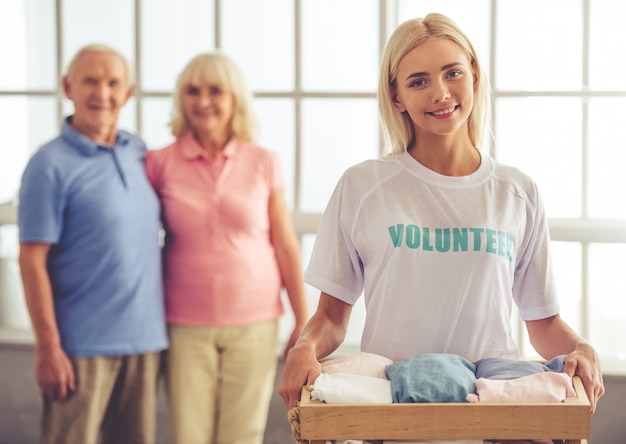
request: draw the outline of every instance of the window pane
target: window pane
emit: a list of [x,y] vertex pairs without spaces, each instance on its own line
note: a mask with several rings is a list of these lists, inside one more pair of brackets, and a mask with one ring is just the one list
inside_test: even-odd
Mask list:
[[295,125],[294,104],[292,99],[265,99],[255,98],[255,110],[259,123],[260,128],[258,142],[263,147],[277,153],[279,157],[283,178],[285,182],[285,198],[290,208],[294,209],[295,183]]
[[350,166],[366,159],[378,157],[379,136],[377,107],[375,99],[339,99],[327,100],[309,99],[302,102],[302,150],[301,173],[301,210],[305,212],[319,212],[323,211],[342,173]]
[[580,99],[564,98],[503,98],[497,100],[495,112],[495,136],[496,154],[498,159],[521,169],[537,181],[549,217],[581,217],[582,151],[582,109]]
[[56,100],[51,98],[40,98],[17,96],[0,97],[0,203],[9,201],[16,197],[19,190],[23,170],[34,151],[43,143],[56,136],[59,132],[59,124],[57,119]]
[[244,72],[249,83],[254,91],[279,91],[292,90],[294,86],[294,41],[294,19],[293,0],[230,0],[221,2],[222,12],[222,50],[234,58]]
[[142,101],[142,136],[149,149],[153,149],[162,148],[173,142],[174,138],[171,133],[169,125],[171,118],[173,103],[173,99],[169,98],[144,98]]
[[61,0],[63,30],[62,34],[63,54],[63,70],[65,70],[70,60],[78,49],[89,43],[102,43],[113,47],[126,56],[131,64],[135,64],[134,37],[134,24],[135,20],[133,2],[125,0],[108,0],[104,2],[100,0]]
[[[420,1],[410,0],[398,0],[398,24],[412,18],[423,17],[432,12],[437,12],[445,15],[456,22],[469,39],[477,52],[484,71],[488,73],[489,69],[490,43],[490,0],[424,0]],[[394,30],[389,28],[390,33]]]
[[589,2],[590,11],[589,18],[590,22],[589,67],[589,83],[592,88],[601,90],[626,89],[626,77],[617,73],[622,73],[626,71],[626,48],[623,35],[624,19],[626,15],[626,3],[613,0],[594,0]]
[[378,3],[374,0],[343,0],[339,2],[332,0],[302,0],[302,14],[301,18],[302,28],[302,86],[304,90],[321,91],[375,91],[377,87],[380,54],[379,49],[379,24]]
[[215,45],[215,29],[214,2],[210,0],[178,0],[174,2],[170,0],[141,0],[141,46],[142,50],[141,67],[141,74],[142,90],[172,91],[175,85],[175,81],[179,73],[190,59],[198,53],[212,50]]
[[498,2],[496,36],[495,40],[496,50],[496,76],[495,83],[498,89],[535,90],[569,90],[582,88],[583,20],[582,0],[528,0],[524,2],[512,2],[504,1]]
[[557,242],[555,241],[551,243],[553,264],[561,310],[561,317],[576,331],[582,335],[581,327],[582,293],[581,295],[582,279],[582,248],[580,243],[574,242]]
[[[316,236],[313,234],[307,234],[302,237],[302,242],[301,246],[303,262],[302,262],[304,270],[308,265],[312,252]],[[310,314],[313,314],[317,307],[320,295],[320,290],[313,287],[308,284],[305,284],[306,293]]]
[[0,2],[0,63],[3,67],[0,71],[0,89],[13,90],[56,89],[57,85],[56,58],[56,47],[52,38],[55,34],[54,7],[54,0],[15,0]]
[[626,164],[626,141],[623,136],[624,118],[621,112],[606,111],[623,109],[626,105],[626,98],[591,98],[589,102],[589,144],[587,166],[588,164],[588,213],[590,217],[599,218],[617,218],[626,219],[626,192],[616,190],[626,190],[626,176],[623,171]]
[[30,330],[31,326],[30,320],[26,306],[17,258],[18,258],[18,232],[17,225],[0,225],[0,297],[0,329],[6,327],[12,329],[16,329],[25,331]]
[[591,302],[589,309],[590,331],[590,340],[602,359],[606,358],[626,360],[626,282],[623,277],[626,266],[626,245],[610,244],[592,244],[589,248],[589,291]]

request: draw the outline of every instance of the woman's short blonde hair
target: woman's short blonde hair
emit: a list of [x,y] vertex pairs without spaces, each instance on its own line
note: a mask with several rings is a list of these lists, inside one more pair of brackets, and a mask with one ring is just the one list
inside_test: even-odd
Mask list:
[[416,18],[403,22],[392,34],[387,44],[382,58],[378,92],[379,113],[384,134],[392,155],[396,155],[406,151],[416,137],[411,119],[407,112],[400,112],[393,106],[394,96],[396,86],[398,66],[403,57],[414,48],[430,38],[446,38],[456,43],[465,51],[473,69],[476,83],[474,99],[474,105],[468,120],[469,137],[473,145],[477,148],[481,146],[483,137],[487,129],[490,110],[490,102],[489,98],[490,88],[479,61],[475,50],[468,38],[451,19],[441,14],[432,13],[423,18]]
[[224,92],[232,94],[234,99],[233,115],[230,124],[230,136],[243,140],[252,140],[255,136],[257,125],[253,109],[253,95],[246,82],[242,72],[232,59],[220,52],[201,53],[191,59],[179,75],[176,84],[174,95],[174,106],[172,119],[170,123],[172,135],[179,137],[191,129],[189,125],[182,106],[182,98],[187,85],[194,84],[208,83],[219,88]]

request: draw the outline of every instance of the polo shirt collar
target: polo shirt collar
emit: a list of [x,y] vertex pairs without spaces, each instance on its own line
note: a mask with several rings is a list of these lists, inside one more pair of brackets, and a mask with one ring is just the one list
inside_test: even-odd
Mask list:
[[[209,157],[204,150],[196,138],[194,137],[192,132],[188,132],[179,138],[179,144],[182,154],[185,159],[191,160],[199,158],[209,158]],[[217,155],[227,159],[235,155],[235,154],[239,149],[239,144],[235,138],[231,138],[224,148]]]
[[[99,144],[92,139],[78,132],[71,124],[72,116],[68,116],[64,122],[61,131],[61,137],[67,141],[85,156],[93,156],[101,149],[110,149],[109,147]],[[117,130],[115,148],[125,146],[130,140],[129,134],[123,131]]]

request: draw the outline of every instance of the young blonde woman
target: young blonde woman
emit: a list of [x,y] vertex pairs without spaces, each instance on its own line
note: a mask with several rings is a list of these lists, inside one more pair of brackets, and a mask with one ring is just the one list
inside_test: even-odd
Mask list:
[[550,261],[548,223],[535,181],[519,170],[491,159],[481,148],[482,137],[487,131],[489,96],[488,85],[472,43],[451,19],[437,13],[402,23],[390,37],[382,61],[378,95],[382,126],[392,152],[384,158],[366,161],[347,170],[339,182],[323,216],[304,281],[322,290],[318,308],[287,358],[279,390],[288,409],[295,407],[303,385],[310,386],[321,372],[320,360],[336,350],[343,340],[353,306],[363,292],[367,314],[360,349],[398,361],[425,353],[455,353],[473,361],[487,357],[519,357],[510,326],[513,303],[517,305],[535,350],[546,359],[567,353],[565,373],[581,375],[593,409],[604,390],[599,360],[594,349],[562,321]]
[[277,363],[276,349],[279,317],[284,313],[279,292],[285,287],[295,318],[295,326],[285,350],[293,346],[308,317],[305,298],[299,247],[283,195],[284,185],[277,156],[254,142],[254,124],[251,94],[239,69],[231,59],[221,53],[206,53],[194,57],[179,75],[176,87],[172,132],[176,139],[172,145],[149,153],[146,159],[148,176],[160,199],[165,237],[163,250],[166,311],[170,341],[166,362],[166,379],[174,444],[201,444],[215,443],[262,444]]

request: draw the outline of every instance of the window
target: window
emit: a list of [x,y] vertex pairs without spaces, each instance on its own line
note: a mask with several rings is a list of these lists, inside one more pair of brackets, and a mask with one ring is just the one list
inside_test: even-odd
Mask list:
[[[350,165],[375,156],[383,150],[378,124],[376,97],[378,62],[386,39],[399,22],[434,11],[450,15],[466,32],[476,47],[492,84],[494,141],[487,147],[496,158],[519,167],[537,180],[550,219],[555,267],[564,318],[598,348],[606,368],[626,370],[625,342],[626,284],[621,277],[626,264],[626,178],[621,170],[626,161],[626,143],[622,135],[622,110],[626,104],[626,78],[620,74],[626,66],[626,50],[619,33],[626,6],[611,0],[565,0],[516,2],[497,0],[266,0],[16,0],[0,3],[0,162],[0,204],[14,200],[22,171],[34,149],[57,134],[62,117],[71,112],[71,104],[63,98],[58,79],[76,48],[96,40],[116,47],[135,63],[137,87],[135,96],[122,112],[120,126],[139,132],[151,148],[162,147],[172,141],[167,125],[171,110],[171,94],[177,74],[193,55],[219,47],[233,57],[242,68],[256,95],[255,104],[261,125],[260,143],[278,152],[288,186],[287,195],[302,242],[306,264],[321,213],[341,173]],[[347,342],[358,343],[363,320],[362,306],[355,309]],[[521,349],[527,357],[534,356],[523,329],[517,324]],[[14,229],[1,230],[4,245],[15,241]],[[316,307],[318,292],[308,287],[311,311]],[[285,334],[291,321],[285,318],[280,330]],[[9,216],[0,219],[7,226],[16,222]]]

